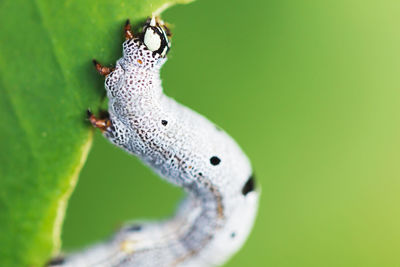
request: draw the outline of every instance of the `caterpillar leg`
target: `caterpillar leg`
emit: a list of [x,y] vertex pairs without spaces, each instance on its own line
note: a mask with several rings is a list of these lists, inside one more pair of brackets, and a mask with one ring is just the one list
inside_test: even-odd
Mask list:
[[93,63],[96,69],[99,73],[100,75],[105,76],[109,75],[115,68],[106,67],[101,65],[96,59],[93,59]]
[[109,117],[108,113],[104,112],[103,113],[101,117],[102,118],[98,118],[89,110],[87,110],[87,112],[88,118],[91,123],[94,126],[92,127],[98,128],[103,132],[107,131],[111,126],[111,121],[109,118]]
[[131,26],[129,18],[126,22],[125,27],[124,25],[124,30],[125,38],[126,40],[133,39],[134,37],[133,33],[131,29]]

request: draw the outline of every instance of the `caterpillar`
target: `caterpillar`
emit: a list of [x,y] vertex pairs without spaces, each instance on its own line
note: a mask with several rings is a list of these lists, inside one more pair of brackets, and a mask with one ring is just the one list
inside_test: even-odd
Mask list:
[[141,32],[134,36],[128,19],[124,28],[125,38],[123,45],[123,57],[118,60],[114,68],[106,67],[94,60],[94,64],[98,72],[105,77],[105,86],[109,100],[108,111],[99,118],[89,112],[89,120],[94,127],[99,128],[105,137],[115,145],[138,157],[163,178],[175,185],[183,188],[188,193],[171,219],[158,222],[143,222],[126,225],[108,241],[69,255],[63,258],[55,258],[47,265],[68,267],[99,266],[105,267],[118,266],[161,267],[198,267],[219,266],[228,260],[244,243],[252,227],[258,208],[259,192],[256,188],[254,175],[248,158],[234,140],[221,129],[194,111],[178,103],[163,93],[160,76],[160,69],[167,60],[166,56],[171,46],[171,34],[166,24],[159,18],[153,16],[146,21]]

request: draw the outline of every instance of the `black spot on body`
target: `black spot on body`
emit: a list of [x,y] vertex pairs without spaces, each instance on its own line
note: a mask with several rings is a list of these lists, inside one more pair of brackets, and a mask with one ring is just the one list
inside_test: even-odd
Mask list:
[[215,166],[219,164],[221,161],[218,157],[214,156],[210,158],[210,163]]
[[45,265],[50,267],[51,266],[63,264],[65,261],[66,260],[62,257],[57,257],[52,259],[46,263],[47,264]]
[[165,120],[162,120],[161,122],[163,126],[165,126],[169,123]]
[[250,177],[245,184],[242,189],[242,193],[244,196],[248,194],[250,192],[254,191],[255,189],[255,180],[254,175],[251,175]]
[[134,225],[129,227],[128,226],[127,231],[132,232],[138,232],[142,230],[142,226],[140,225]]
[[232,232],[231,235],[231,237],[232,239],[236,237],[236,232]]

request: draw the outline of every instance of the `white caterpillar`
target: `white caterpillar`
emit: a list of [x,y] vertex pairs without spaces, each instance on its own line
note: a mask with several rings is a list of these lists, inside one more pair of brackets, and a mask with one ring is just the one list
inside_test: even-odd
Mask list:
[[117,61],[115,69],[106,68],[95,62],[97,70],[106,77],[105,85],[109,101],[108,115],[100,120],[90,113],[90,120],[94,126],[101,129],[105,137],[119,147],[140,158],[162,177],[172,183],[183,188],[188,194],[173,218],[165,221],[140,223],[127,226],[122,229],[109,241],[68,256],[64,260],[56,259],[50,262],[50,266],[97,266],[180,267],[201,267],[221,265],[241,247],[251,230],[257,210],[259,192],[255,191],[254,179],[248,158],[230,136],[202,116],[163,94],[159,71],[166,61],[165,57],[170,47],[169,30],[162,21],[153,17],[146,22],[142,32],[138,37],[134,37],[130,29],[129,20],[125,28],[126,40],[123,44],[123,57]]

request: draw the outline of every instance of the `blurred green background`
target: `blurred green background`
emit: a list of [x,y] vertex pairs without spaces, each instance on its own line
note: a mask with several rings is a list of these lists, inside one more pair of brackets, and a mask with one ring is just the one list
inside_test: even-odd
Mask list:
[[[291,1],[279,0],[257,1],[199,0],[189,5],[175,6],[164,13],[163,18],[174,25],[173,47],[162,73],[165,93],[203,114],[222,127],[235,138],[252,160],[258,181],[263,189],[257,222],[246,245],[226,266],[400,266],[400,163],[400,33],[400,1],[347,0],[325,1]],[[139,218],[159,218],[171,215],[182,194],[180,190],[165,183],[133,157],[111,145],[97,131],[94,145],[69,205],[63,233],[64,250],[70,251],[110,236],[123,221]]]

